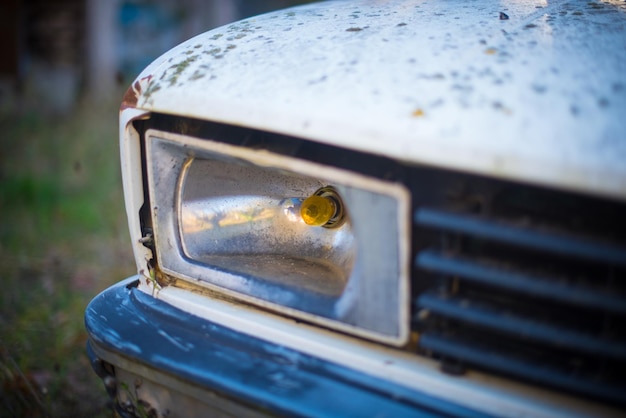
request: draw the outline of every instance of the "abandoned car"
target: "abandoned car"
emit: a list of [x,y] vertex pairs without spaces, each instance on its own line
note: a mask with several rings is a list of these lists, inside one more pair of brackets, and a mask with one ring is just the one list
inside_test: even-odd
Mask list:
[[165,53],[139,75],[123,98],[120,114],[120,140],[124,193],[137,273],[95,297],[86,310],[89,354],[121,416],[516,416],[618,416],[626,404],[626,4],[620,0],[505,0],[501,1],[365,0],[314,3],[246,19],[199,35]]

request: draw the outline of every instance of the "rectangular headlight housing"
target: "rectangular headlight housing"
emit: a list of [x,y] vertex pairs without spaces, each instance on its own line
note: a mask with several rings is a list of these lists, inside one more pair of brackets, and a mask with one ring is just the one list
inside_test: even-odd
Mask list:
[[[262,150],[257,150],[150,129],[146,134],[147,174],[157,262],[161,271],[171,276],[261,307],[353,334],[398,345],[406,342],[408,335],[408,268],[409,194],[403,186],[339,169]],[[307,216],[324,208],[325,201],[333,211],[319,222]]]

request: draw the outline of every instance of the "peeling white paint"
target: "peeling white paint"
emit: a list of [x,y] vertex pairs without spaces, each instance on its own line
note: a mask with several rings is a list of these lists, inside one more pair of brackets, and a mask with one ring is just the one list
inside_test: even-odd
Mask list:
[[[183,115],[274,131],[388,156],[401,160],[423,163],[626,198],[626,120],[622,115],[626,106],[626,4],[619,1],[486,1],[369,1],[333,1],[276,12],[218,28],[190,40],[162,56],[137,78],[142,84],[138,107],[148,110]],[[505,12],[510,19],[501,21],[498,13]]]
[[152,252],[141,243],[142,235],[139,214],[140,209],[144,202],[143,181],[139,135],[132,125],[132,121],[148,117],[147,112],[132,108],[127,108],[120,111],[120,129],[119,133],[120,143],[121,170],[123,179],[125,204],[134,257],[138,272],[149,278],[147,263],[152,257]]

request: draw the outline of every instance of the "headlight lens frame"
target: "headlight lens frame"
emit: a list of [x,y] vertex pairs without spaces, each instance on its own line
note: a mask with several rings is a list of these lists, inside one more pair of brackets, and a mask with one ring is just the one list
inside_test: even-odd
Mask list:
[[[409,294],[408,288],[410,197],[404,186],[340,169],[265,151],[151,129],[145,132],[146,143],[147,179],[158,269],[164,273],[192,285],[210,289],[238,300],[355,335],[395,345],[402,345],[408,340]],[[326,188],[334,192],[341,201],[343,219],[336,226],[324,227],[307,225],[300,216],[300,207],[306,198]]]

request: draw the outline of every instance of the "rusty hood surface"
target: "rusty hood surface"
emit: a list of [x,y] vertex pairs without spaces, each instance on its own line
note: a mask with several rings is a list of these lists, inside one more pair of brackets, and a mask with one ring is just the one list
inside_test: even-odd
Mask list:
[[284,10],[240,21],[197,36],[164,54],[140,74],[124,98],[123,107],[186,116],[282,133],[401,160],[626,199],[626,3],[622,1],[529,0],[513,1],[366,0],[362,1],[331,1]]

